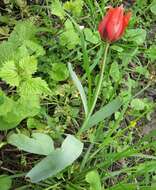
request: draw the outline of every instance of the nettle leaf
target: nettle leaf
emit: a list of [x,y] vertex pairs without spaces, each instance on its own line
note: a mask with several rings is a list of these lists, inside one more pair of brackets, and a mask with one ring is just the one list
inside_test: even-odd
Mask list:
[[45,179],[49,177],[51,177],[55,175],[59,172],[66,168],[66,167],[70,165],[79,157],[82,152],[83,148],[83,144],[77,139],[73,136],[72,135],[68,135],[64,141],[60,149],[57,149],[54,151],[40,162],[30,171],[29,170],[28,174],[25,176],[30,178],[31,182],[33,182],[35,183]]
[[50,72],[49,73],[51,78],[56,81],[62,81],[66,80],[69,76],[69,73],[67,68],[65,64],[61,63],[54,63],[52,66],[52,68]]
[[5,82],[11,85],[12,86],[19,86],[19,82],[20,80],[17,70],[16,66],[14,61],[12,60],[13,61],[8,61],[4,63],[0,71],[0,76],[2,79],[3,80],[7,81]]
[[45,53],[45,51],[42,46],[35,42],[30,40],[26,40],[24,43],[24,45],[28,48],[29,52],[30,55],[34,55],[36,57],[43,56]]
[[83,4],[84,4],[83,0],[74,0],[76,1],[71,0],[66,2],[65,2],[63,6],[65,10],[70,11],[68,12],[73,12],[71,13],[75,16],[80,16],[81,12],[82,12]]
[[12,182],[11,178],[7,175],[0,175],[0,186],[1,190],[9,190],[11,187]]
[[28,56],[23,58],[19,61],[19,65],[21,72],[20,70],[20,75],[23,75],[23,77],[28,77],[30,74],[30,76],[36,72],[37,70],[37,61],[34,56]]
[[49,88],[47,83],[39,77],[35,77],[37,78],[29,78],[20,85],[19,91],[21,96],[37,95],[39,95],[39,96],[43,94],[47,95],[48,94],[51,92]]
[[92,171],[88,172],[86,176],[86,180],[90,185],[90,190],[102,190],[100,179],[100,177],[97,171]]
[[4,43],[3,41],[0,45],[0,64],[1,66],[4,62],[12,60],[16,57],[15,48],[14,50],[13,44],[6,41]]
[[94,32],[94,34],[91,29],[87,28],[85,28],[84,31],[84,33],[86,41],[87,41],[91,43],[96,44],[100,41],[99,37],[98,32]]
[[62,46],[65,46],[69,49],[74,49],[76,45],[80,44],[80,40],[79,36],[76,32],[71,21],[68,19],[65,23],[65,28],[64,32],[60,35],[60,42]]
[[142,29],[131,29],[127,30],[127,31],[125,36],[128,41],[130,41],[134,42],[139,45],[143,44],[145,42],[146,36],[146,30]]
[[65,14],[62,3],[58,0],[53,0],[51,7],[51,10],[52,14],[57,16],[61,18],[59,19],[63,19],[65,15]]
[[30,20],[28,21],[17,22],[16,26],[15,26],[13,31],[10,36],[8,41],[11,42],[11,43],[16,45],[16,47],[19,47],[20,46],[28,40],[33,41],[37,40],[36,39],[35,37],[37,30],[35,24],[33,23]]
[[27,152],[42,155],[48,155],[54,151],[54,148],[53,141],[50,136],[47,135],[42,133],[33,133],[31,138],[23,134],[12,134],[9,136],[7,140],[9,144],[16,146],[19,149],[23,150]]

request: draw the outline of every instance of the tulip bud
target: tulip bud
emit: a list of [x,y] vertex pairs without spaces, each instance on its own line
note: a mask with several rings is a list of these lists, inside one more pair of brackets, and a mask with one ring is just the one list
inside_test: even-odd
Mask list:
[[99,24],[98,30],[100,34],[102,40],[109,41],[107,42],[112,42],[116,41],[121,38],[125,30],[128,25],[131,16],[131,12],[124,14],[124,9],[122,5],[119,7],[114,8],[110,7],[106,15],[107,16],[104,16],[102,20]]

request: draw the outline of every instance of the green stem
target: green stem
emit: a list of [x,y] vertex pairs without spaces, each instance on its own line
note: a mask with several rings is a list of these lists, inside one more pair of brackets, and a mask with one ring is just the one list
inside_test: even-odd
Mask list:
[[92,105],[86,118],[82,126],[78,132],[77,136],[78,135],[79,136],[86,128],[89,120],[93,112],[96,105],[97,100],[100,92],[103,78],[104,74],[104,72],[106,61],[108,50],[110,44],[108,43],[107,42],[106,46],[103,60],[101,70],[101,72],[98,84],[95,92],[95,96],[94,96]]

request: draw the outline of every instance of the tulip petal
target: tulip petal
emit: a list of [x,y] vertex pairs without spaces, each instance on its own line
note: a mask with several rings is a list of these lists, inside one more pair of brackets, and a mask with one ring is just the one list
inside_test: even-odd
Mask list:
[[132,14],[133,13],[129,12],[125,14],[123,18],[123,28],[120,36],[122,36],[126,28],[127,27]]
[[107,28],[108,37],[110,41],[114,41],[117,40],[121,33],[123,28],[123,22],[124,10],[122,6],[119,7],[115,8],[114,9],[114,10],[112,14],[111,18],[108,23],[106,28]]
[[107,38],[105,35],[105,31],[107,23],[110,19],[112,12],[114,9],[115,8],[110,7],[106,15],[106,17],[105,15],[100,23],[99,22],[98,30],[102,39]]

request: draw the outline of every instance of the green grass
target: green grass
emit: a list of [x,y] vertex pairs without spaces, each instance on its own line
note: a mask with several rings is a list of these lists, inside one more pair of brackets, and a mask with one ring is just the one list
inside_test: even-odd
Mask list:
[[[156,1],[138,0],[134,3],[128,3],[128,1],[110,1],[76,0],[71,1],[45,0],[41,5],[38,0],[30,5],[21,1],[10,1],[2,5],[0,16],[0,88],[0,163],[0,187],[4,190],[10,189],[23,190],[65,190],[127,190],[152,190],[156,189],[156,147],[155,138],[156,134],[155,125],[155,82],[156,38],[155,34],[156,10]],[[55,148],[61,147],[67,134],[71,134],[84,144],[83,152],[76,160],[59,172],[47,179],[35,183],[25,176],[33,167],[48,155],[39,150],[47,142],[46,135],[44,140],[39,139],[41,146],[31,144],[30,149],[34,147],[41,153],[35,154],[29,149],[20,150],[24,138],[16,143],[9,140],[14,133],[28,136],[26,144],[34,140],[31,135],[35,133],[46,134],[53,140]],[[106,43],[101,43],[97,30],[99,22],[106,11],[107,5],[118,6],[123,2],[132,12],[132,17],[128,27],[122,39],[110,45],[106,60],[104,75],[101,81],[102,86],[98,96],[96,104],[92,106],[97,89]],[[69,146],[65,146],[65,153],[69,152],[67,157],[59,153],[66,162],[71,162],[70,152],[74,151],[70,145],[74,146],[72,139]],[[78,82],[79,93],[71,78],[71,72]],[[84,111],[84,105],[88,106],[88,111]],[[70,73],[67,67],[71,63]],[[80,152],[78,143],[76,147]]]

